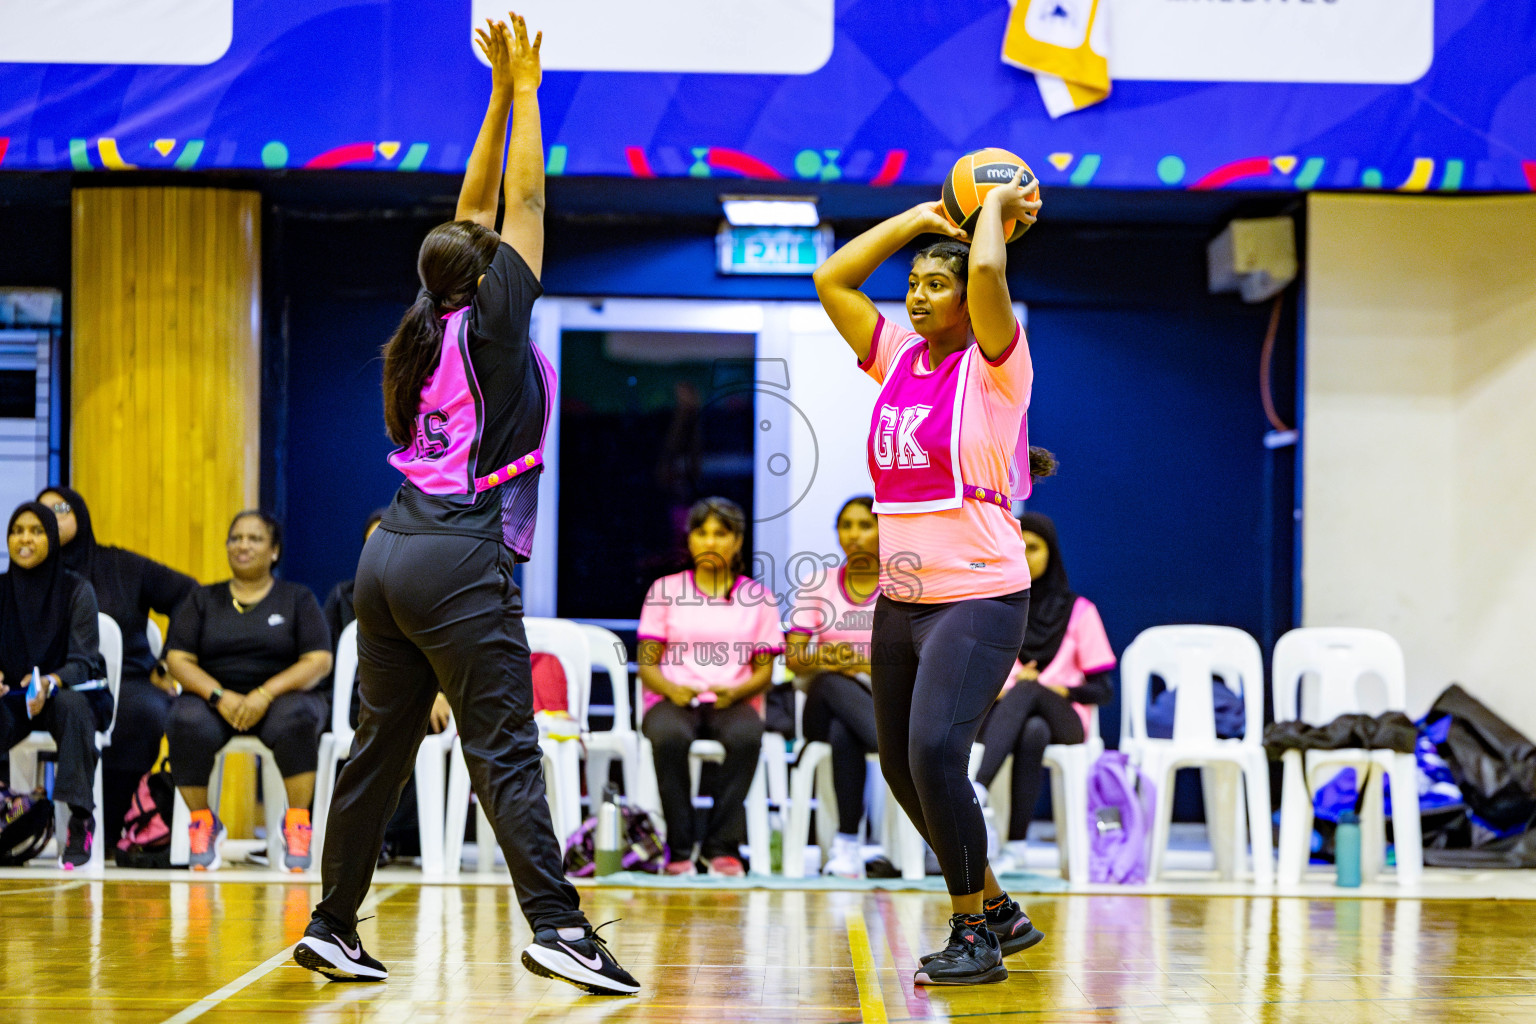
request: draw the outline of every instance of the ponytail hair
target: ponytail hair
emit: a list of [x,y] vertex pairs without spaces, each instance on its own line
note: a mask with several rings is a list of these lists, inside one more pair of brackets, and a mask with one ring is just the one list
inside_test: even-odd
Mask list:
[[1032,478],[1037,480],[1055,475],[1059,467],[1058,461],[1052,452],[1041,447],[1029,446],[1029,471]]
[[411,444],[422,389],[440,359],[444,328],[443,316],[468,304],[499,243],[499,236],[490,229],[467,219],[441,224],[428,233],[418,254],[418,276],[423,286],[389,341],[383,346],[383,394],[386,431],[391,440],[402,447]]

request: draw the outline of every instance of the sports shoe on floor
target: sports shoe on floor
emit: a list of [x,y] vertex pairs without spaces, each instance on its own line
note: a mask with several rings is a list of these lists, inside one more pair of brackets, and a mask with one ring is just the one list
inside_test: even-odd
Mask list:
[[591,925],[585,925],[579,928],[538,930],[535,934],[534,942],[523,950],[521,959],[525,968],[538,976],[563,981],[594,995],[631,995],[640,991],[639,983],[616,961],[603,939]]
[[995,857],[989,857],[989,863],[993,870],[995,875],[999,875],[1025,872],[1026,866],[1027,842],[1020,840],[1009,840],[1002,847]]
[[709,862],[710,874],[726,877],[741,877],[745,875],[744,865],[740,859],[727,855],[711,858]]
[[985,912],[988,928],[998,937],[1002,956],[1006,957],[1023,951],[1041,942],[1046,936],[1033,925],[1028,916],[1019,904],[1005,896],[995,907],[989,904]]
[[667,862],[664,873],[669,876],[691,876],[699,873],[695,864],[691,859]]
[[308,870],[313,862],[310,850],[312,830],[308,809],[288,809],[285,816],[283,831],[285,844],[284,863],[285,870],[296,873]]
[[998,939],[985,924],[985,918],[969,918],[961,913],[950,918],[951,928],[950,940],[945,949],[924,959],[923,965],[913,978],[916,985],[970,985],[1000,982],[1008,978],[1008,970],[1003,964]]
[[[1030,948],[1044,939],[1045,935],[1034,926],[1020,905],[1005,894],[984,904],[984,912],[988,928],[998,938],[1002,956],[1006,957]],[[940,954],[934,953],[923,956],[920,962],[925,965]]]
[[388,976],[387,968],[364,950],[358,934],[342,937],[322,920],[313,918],[295,949],[294,959],[302,967],[321,974],[334,981],[385,981]]
[[822,875],[849,879],[860,879],[865,877],[865,868],[859,836],[839,834],[834,837],[831,856],[822,869]]
[[94,843],[95,824],[93,815],[82,816],[72,812],[68,821],[66,842],[59,860],[59,866],[64,870],[70,870],[89,864]]
[[192,812],[189,830],[189,867],[196,871],[216,871],[222,866],[222,850],[227,834],[225,827],[208,808]]

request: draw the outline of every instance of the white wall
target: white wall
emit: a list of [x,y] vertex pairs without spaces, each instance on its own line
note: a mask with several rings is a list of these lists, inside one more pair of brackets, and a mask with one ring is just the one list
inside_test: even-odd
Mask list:
[[1417,714],[1453,679],[1461,682],[1521,729],[1536,736],[1536,690],[1527,683],[1531,653],[1525,625],[1536,613],[1536,274],[1536,200],[1313,195],[1309,204],[1303,559],[1303,622],[1307,625],[1361,625],[1388,630],[1400,640],[1407,656],[1410,712]]

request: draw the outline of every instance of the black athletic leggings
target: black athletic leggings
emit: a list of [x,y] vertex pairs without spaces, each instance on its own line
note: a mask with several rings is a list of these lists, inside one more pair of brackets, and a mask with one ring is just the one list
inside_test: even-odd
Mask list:
[[875,609],[872,638],[872,686],[882,771],[895,797],[937,856],[951,896],[981,892],[987,863],[985,823],[967,772],[970,752],[983,720],[1004,684],[1024,637],[1030,596],[1028,589],[1004,596],[936,604],[899,603],[882,594]]
[[814,677],[808,685],[806,702],[802,714],[802,730],[807,740],[825,742],[830,744],[833,785],[838,811],[838,832],[844,835],[858,835],[864,814],[864,797],[867,768],[866,756],[876,751],[878,742],[873,699],[869,690],[856,680],[838,672],[824,672]]
[[359,661],[356,691],[362,709],[351,756],[338,778],[321,859],[323,896],[314,914],[345,936],[355,931],[358,908],[368,890],[385,833],[429,726],[429,713],[439,688],[446,695],[455,717],[474,792],[487,813],[508,864],[521,910],[534,930],[584,925],[576,891],[566,880],[547,802],[533,703],[530,652],[523,623],[521,595],[512,578],[513,554],[498,541],[446,535],[401,534],[380,528],[364,546],[355,582]]
[[1024,840],[1039,797],[1043,775],[1043,753],[1046,745],[1082,743],[1086,739],[1082,722],[1072,702],[1036,682],[1021,682],[995,704],[982,726],[979,739],[985,748],[977,779],[983,786],[990,787],[1007,756],[1013,756],[1008,840]]

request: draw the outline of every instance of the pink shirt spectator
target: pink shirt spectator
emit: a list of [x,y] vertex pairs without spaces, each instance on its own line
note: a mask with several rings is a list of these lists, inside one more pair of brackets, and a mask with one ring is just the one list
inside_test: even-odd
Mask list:
[[[699,591],[692,570],[659,578],[650,586],[640,616],[636,639],[659,642],[667,645],[659,668],[669,681],[708,694],[716,688],[740,685],[751,678],[753,657],[763,653],[778,654],[784,650],[784,639],[775,597],[757,580],[739,576],[727,598],[710,598]],[[642,695],[646,710],[665,698],[648,690]],[[754,706],[762,712],[762,696],[753,699]]]
[[[865,602],[856,602],[848,592],[846,580],[847,568],[846,563],[824,578],[817,586],[801,590],[789,621],[788,631],[793,634],[802,634],[821,643],[851,643],[867,661],[875,605],[879,595],[878,589]],[[828,663],[828,669],[837,667]]]
[[[902,602],[937,603],[1001,596],[1025,589],[1031,584],[1020,528],[1010,509],[989,501],[965,499],[955,508],[911,514],[883,514],[880,519],[881,589],[888,597]],[[1011,493],[1011,472],[1032,387],[1032,364],[1021,324],[1011,345],[994,364],[978,350],[967,361],[960,406],[958,441],[959,482],[980,486],[1005,495]],[[884,385],[897,355],[912,360],[911,372],[918,377],[932,373],[926,344],[915,333],[900,328],[882,317],[878,320],[870,352],[860,368]],[[1017,455],[1027,472],[1027,450]],[[950,358],[966,358],[964,352]]]
[[[1062,686],[1070,690],[1084,683],[1087,676],[1111,670],[1117,663],[1096,605],[1084,597],[1078,596],[1074,602],[1065,633],[1055,657],[1039,674],[1038,681],[1043,686]],[[1086,735],[1090,725],[1091,707],[1083,704],[1075,704],[1074,708],[1082,720]],[[1004,692],[1014,685],[1011,676]]]

